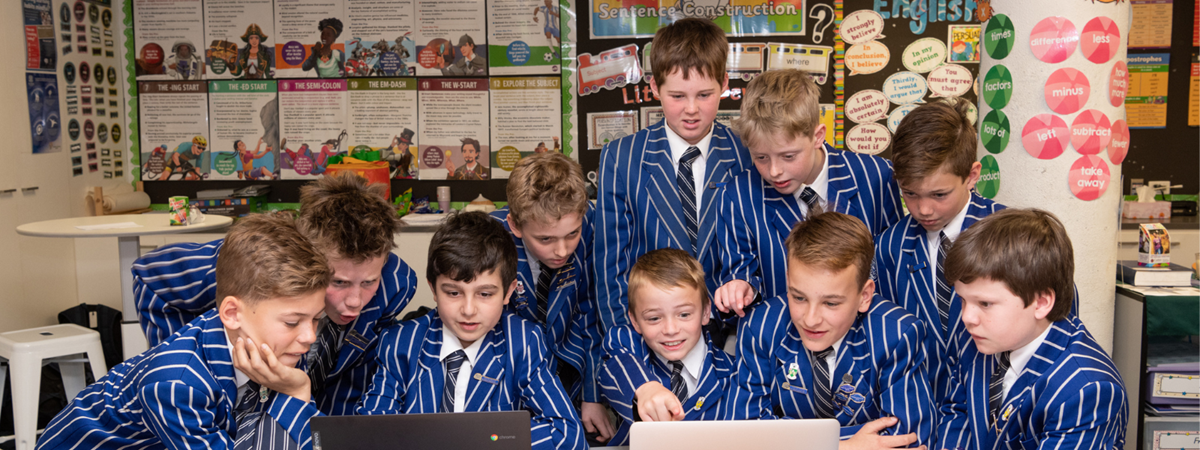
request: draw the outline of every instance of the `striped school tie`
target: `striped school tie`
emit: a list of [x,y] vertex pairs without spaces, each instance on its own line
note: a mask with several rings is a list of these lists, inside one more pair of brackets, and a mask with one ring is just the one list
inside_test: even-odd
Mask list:
[[941,326],[944,334],[948,331],[949,325],[949,313],[952,295],[950,286],[945,277],[944,266],[944,262],[951,245],[949,238],[944,232],[941,232],[938,249],[935,278],[936,282],[936,293],[939,317]]
[[249,448],[253,446],[257,428],[262,412],[258,406],[263,403],[259,402],[259,384],[251,381],[240,389],[239,396],[240,400],[234,409],[234,415],[237,425],[237,430],[235,440],[235,448]]
[[458,375],[463,362],[466,358],[466,351],[460,349],[447,356],[444,361],[446,370],[446,375],[443,392],[441,412],[454,412],[455,392]]
[[329,318],[322,328],[316,343],[316,352],[308,372],[310,378],[312,393],[314,397],[321,393],[329,373],[334,367],[340,350],[341,338],[343,327]]
[[834,418],[835,416],[832,400],[831,378],[830,369],[826,359],[835,351],[832,346],[824,350],[813,353],[814,383],[817,411],[821,418]]
[[551,281],[558,270],[543,267],[541,271],[535,291],[535,295],[537,302],[537,317],[541,323],[547,323],[547,318],[549,305],[548,298]]
[[817,193],[810,187],[806,187],[800,192],[799,199],[807,205],[808,209],[808,214],[805,218],[820,214],[821,210]]
[[697,217],[696,195],[692,165],[700,155],[699,147],[691,146],[686,150],[681,159],[678,166],[677,183],[678,195],[680,199],[684,214],[686,231],[690,239],[692,253],[696,254],[698,226]]
[[682,376],[683,363],[679,361],[669,361],[672,367],[672,371],[670,379],[672,393],[678,398],[681,403],[685,401],[688,397],[688,388]]
[[1004,397],[1003,392],[1003,383],[1005,375],[1010,367],[1010,352],[1007,351],[996,354],[996,363],[989,386],[989,403],[991,416],[993,424],[997,422]]

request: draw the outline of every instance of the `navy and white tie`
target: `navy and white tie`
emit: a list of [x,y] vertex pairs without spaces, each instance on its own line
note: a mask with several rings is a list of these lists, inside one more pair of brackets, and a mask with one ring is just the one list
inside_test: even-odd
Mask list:
[[543,267],[541,271],[535,291],[535,295],[537,303],[537,317],[541,323],[546,323],[549,306],[548,301],[549,293],[551,282],[557,270],[547,268]]
[[936,292],[939,318],[943,333],[947,332],[949,328],[949,313],[952,296],[951,292],[951,288],[945,277],[944,262],[951,245],[949,238],[944,232],[941,231],[937,257],[935,278],[936,282]]
[[1010,367],[1010,352],[1001,352],[996,354],[996,364],[990,380],[989,389],[989,398],[990,416],[995,424],[999,417],[1000,409],[1003,403],[1003,383],[1005,375]]
[[810,217],[821,213],[819,202],[819,198],[816,192],[810,187],[807,186],[800,192],[799,199],[807,205],[808,209],[808,213],[805,218]]
[[255,435],[262,412],[258,407],[260,403],[259,398],[259,392],[260,386],[251,380],[239,390],[239,400],[234,409],[234,415],[237,425],[237,430],[235,438],[235,448],[248,448],[254,443]]
[[683,210],[685,221],[684,225],[690,240],[692,253],[696,254],[698,228],[696,194],[692,165],[700,155],[698,147],[692,146],[687,149],[680,160],[677,175],[677,189]]
[[466,352],[460,349],[452,353],[444,360],[446,372],[442,401],[442,412],[454,412],[455,397],[455,393],[458,375],[463,362],[466,358]]
[[670,380],[672,393],[678,398],[681,403],[687,399],[688,395],[688,388],[682,376],[683,363],[679,361],[671,361],[672,371]]
[[830,368],[826,359],[835,351],[832,346],[824,350],[813,353],[813,362],[814,388],[816,400],[817,411],[821,418],[834,418],[835,416],[832,400],[831,377]]
[[330,319],[326,321],[318,336],[315,355],[308,371],[313,395],[317,396],[323,389],[328,375],[335,365],[340,347],[342,331],[343,327]]

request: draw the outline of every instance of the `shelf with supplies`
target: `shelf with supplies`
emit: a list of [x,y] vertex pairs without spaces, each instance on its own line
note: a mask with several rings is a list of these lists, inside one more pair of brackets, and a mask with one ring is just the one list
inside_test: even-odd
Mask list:
[[1133,449],[1181,448],[1169,443],[1183,434],[1194,437],[1200,430],[1200,324],[1200,289],[1191,287],[1151,288],[1129,286],[1118,282],[1115,294],[1114,336],[1113,359],[1126,386],[1129,408],[1129,420],[1125,447]]

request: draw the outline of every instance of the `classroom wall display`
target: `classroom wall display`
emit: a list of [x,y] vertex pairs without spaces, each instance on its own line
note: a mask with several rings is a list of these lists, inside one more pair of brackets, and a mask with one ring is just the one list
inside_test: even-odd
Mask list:
[[489,34],[486,59],[491,62],[490,74],[497,75],[556,74],[560,72],[561,60],[560,50],[562,41],[558,0],[507,0],[488,2]]
[[202,81],[167,81],[163,82],[139,82],[139,112],[141,131],[141,176],[143,180],[158,181],[184,180],[191,181],[207,179],[210,172],[212,155],[209,149],[208,98],[208,85]]
[[59,106],[60,97],[56,74],[46,73],[28,72],[25,77],[30,123],[30,134],[32,138],[32,153],[36,154],[47,153],[53,153],[61,151],[62,119]]
[[134,24],[134,39],[136,54],[136,72],[138,80],[202,80],[206,67],[197,46],[205,39],[202,0],[133,0]]
[[760,36],[767,35],[805,35],[805,0],[793,0],[729,2],[703,1],[697,2],[675,2],[671,1],[645,2],[625,0],[591,0],[589,10],[591,22],[591,39],[620,39],[652,37],[659,27],[682,17],[708,17],[732,34]]
[[345,68],[347,77],[382,76],[386,77],[411,76],[416,73],[416,43],[413,38],[416,28],[416,18],[413,0],[346,0],[346,27],[343,37],[348,55]]
[[[99,0],[54,0],[47,2],[24,0],[27,48],[27,87],[32,98],[39,95],[55,97],[54,104],[31,109],[31,132],[36,147],[39,142],[48,149],[67,147],[73,155],[68,160],[73,176],[91,176],[107,178],[124,178],[126,168],[121,156],[126,154],[122,127],[125,111],[120,92],[126,72],[118,60],[118,43],[132,39],[132,34],[119,35],[110,2]],[[29,74],[35,74],[33,85],[29,83]],[[36,47],[37,59],[28,51]],[[31,26],[35,22],[45,25]],[[56,137],[60,144],[52,143]],[[31,68],[36,61],[38,68]],[[39,126],[43,134],[38,136]],[[132,72],[133,64],[127,68]]]
[[241,81],[208,81],[208,99],[210,150],[211,157],[209,179],[216,180],[273,180],[279,177],[279,105],[276,82],[269,80],[245,80]]
[[525,156],[552,151],[561,152],[561,117],[559,97],[561,79],[557,77],[494,77],[490,79],[491,133],[492,150],[490,160],[492,179],[507,179],[517,162]]
[[348,126],[346,118],[347,102],[347,81],[343,79],[324,80],[284,80],[279,82],[280,140],[281,179],[315,179],[324,174],[332,157],[346,153]]
[[418,176],[416,132],[418,128],[418,109],[417,80],[413,78],[384,78],[380,79],[349,79],[348,118],[350,137],[350,149],[366,148],[368,152],[378,151],[380,160],[388,161],[390,178],[411,179]]
[[420,180],[462,180],[473,181],[491,179],[490,163],[491,156],[489,117],[489,80],[480,78],[466,79],[421,79],[418,84],[419,107],[421,111],[419,118],[419,140],[418,151]]
[[417,40],[418,76],[487,76],[489,63],[487,52],[488,46],[486,2],[478,0],[416,0],[416,12],[418,25]]
[[344,18],[345,10],[345,0],[276,0],[274,16],[276,36],[275,40],[276,78],[345,78],[346,48],[341,38],[345,30]]
[[[54,18],[52,11],[51,0],[24,0],[22,3],[24,30],[26,45],[26,70],[54,71],[57,69],[57,51],[55,35]],[[69,31],[69,17],[66,23]]]
[[267,79],[275,77],[275,39],[274,5],[272,0],[204,0],[204,22],[205,38],[202,42],[207,79]]

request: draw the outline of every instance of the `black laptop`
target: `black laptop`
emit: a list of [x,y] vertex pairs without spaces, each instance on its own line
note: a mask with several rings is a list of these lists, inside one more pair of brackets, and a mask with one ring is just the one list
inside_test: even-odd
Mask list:
[[457,413],[314,417],[310,422],[312,434],[313,450],[391,450],[395,449],[418,450],[449,450],[485,448],[489,450],[528,450],[531,446],[531,420],[529,411]]

